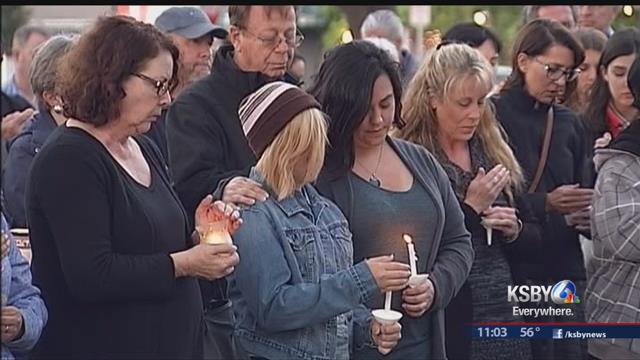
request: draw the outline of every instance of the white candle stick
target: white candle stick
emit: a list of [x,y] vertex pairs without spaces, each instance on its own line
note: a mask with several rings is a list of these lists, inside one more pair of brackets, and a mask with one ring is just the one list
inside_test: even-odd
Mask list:
[[390,291],[386,291],[385,296],[385,304],[384,306],[385,310],[391,310],[391,306],[392,292]]
[[403,238],[407,244],[411,271],[412,276],[417,275],[417,267],[416,263],[417,257],[415,252],[415,248],[410,235],[406,234],[403,234]]
[[493,230],[492,228],[493,224],[493,220],[489,219],[483,218],[481,222],[481,225],[486,228],[486,233],[487,245],[491,247],[492,241],[492,234]]

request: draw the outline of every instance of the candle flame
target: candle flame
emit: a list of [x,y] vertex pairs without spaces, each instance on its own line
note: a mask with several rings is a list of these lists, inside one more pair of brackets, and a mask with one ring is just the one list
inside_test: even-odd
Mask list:
[[412,243],[412,238],[411,236],[407,234],[403,234],[403,238],[404,240],[407,244]]

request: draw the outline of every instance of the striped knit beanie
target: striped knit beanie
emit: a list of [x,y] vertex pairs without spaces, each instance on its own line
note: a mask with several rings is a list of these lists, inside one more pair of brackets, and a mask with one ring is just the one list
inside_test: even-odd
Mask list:
[[264,151],[279,133],[296,115],[309,108],[322,108],[315,98],[296,86],[282,81],[268,83],[249,95],[241,102],[238,112],[244,133],[248,140],[249,144],[258,159]]

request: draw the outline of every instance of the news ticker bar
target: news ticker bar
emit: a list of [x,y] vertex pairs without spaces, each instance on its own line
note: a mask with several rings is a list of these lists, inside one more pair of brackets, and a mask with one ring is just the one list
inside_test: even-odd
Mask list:
[[470,336],[475,339],[498,339],[502,338],[507,339],[522,338],[563,340],[580,339],[628,338],[640,338],[640,323],[568,323],[502,323],[498,324],[494,323],[479,323],[468,326]]

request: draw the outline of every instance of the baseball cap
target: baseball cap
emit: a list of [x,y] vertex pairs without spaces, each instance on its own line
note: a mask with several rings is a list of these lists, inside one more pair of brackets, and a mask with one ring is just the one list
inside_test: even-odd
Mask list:
[[163,32],[176,34],[189,39],[195,39],[210,33],[215,37],[223,39],[228,35],[228,31],[219,26],[213,24],[204,11],[196,7],[171,7],[160,14],[155,21],[155,26]]

